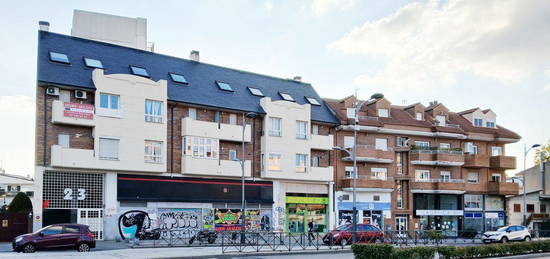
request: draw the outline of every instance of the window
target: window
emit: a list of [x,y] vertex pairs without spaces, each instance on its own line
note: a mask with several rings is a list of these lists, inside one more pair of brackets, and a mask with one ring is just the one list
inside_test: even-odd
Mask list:
[[275,136],[279,137],[282,136],[281,128],[282,128],[281,122],[282,122],[281,118],[271,117],[269,119],[270,124],[269,127],[269,135],[271,136]]
[[319,135],[319,125],[313,124],[312,125],[312,134],[315,135]]
[[491,179],[492,182],[496,182],[500,183],[501,182],[501,178],[502,178],[501,174],[497,173],[493,173]]
[[472,172],[468,173],[468,183],[479,183],[479,173],[475,172]]
[[145,141],[145,153],[144,158],[145,162],[152,163],[162,163],[162,142],[156,141]]
[[380,196],[378,195],[373,195],[373,201],[380,201]]
[[59,100],[62,102],[70,102],[70,91],[64,90],[60,90],[59,93],[60,93]]
[[314,167],[319,167],[319,156],[312,156],[311,159],[311,166]]
[[387,180],[387,168],[371,168],[371,179],[376,180]]
[[319,106],[321,105],[319,101],[317,99],[310,97],[306,97],[307,100],[310,104]]
[[465,152],[466,152],[470,154],[477,154],[477,146],[472,143],[474,142],[465,142],[464,147]]
[[397,138],[396,136],[396,146],[400,147],[404,147],[406,144],[406,142],[408,138],[404,137],[402,137],[398,136]]
[[120,139],[108,138],[101,138],[100,136],[99,141],[99,158],[101,159],[114,160],[118,160],[119,156],[118,157],[119,143]]
[[147,122],[151,122],[162,123],[162,121],[163,115],[162,117],[163,104],[161,101],[147,100],[145,100],[145,121]]
[[65,54],[55,52],[51,52],[49,53],[50,57],[50,60],[54,62],[62,63],[66,64],[70,64],[69,60],[67,55]]
[[416,112],[416,120],[423,120],[423,113],[421,112]]
[[399,174],[403,174],[403,156],[404,156],[403,152],[396,152],[396,166],[397,168],[396,173]]
[[446,126],[446,116],[444,115],[438,115],[437,114],[436,119],[438,122],[438,126]]
[[229,124],[234,125],[238,124],[237,123],[237,115],[235,114],[229,114]]
[[476,210],[481,210],[482,208],[482,199],[483,199],[482,195],[473,195],[465,194],[464,197],[464,205],[465,209]]
[[397,181],[396,184],[396,207],[400,209],[403,209],[403,189],[402,181]]
[[218,159],[219,141],[218,139],[207,138],[190,136],[185,136],[183,146],[184,144],[184,154],[190,156],[198,158],[203,158]]
[[296,154],[296,159],[295,164],[296,168],[296,172],[304,173],[307,172],[307,163],[308,155],[306,154]]
[[521,212],[521,205],[519,204],[514,204],[513,207],[514,212]]
[[80,228],[76,226],[65,226],[63,232],[64,233],[80,233]]
[[216,81],[217,86],[218,84],[219,89],[226,91],[233,91],[232,87],[227,83]]
[[533,213],[534,211],[534,204],[527,204],[527,212]]
[[306,139],[307,137],[307,122],[303,121],[296,121],[296,138],[299,139]]
[[430,146],[430,142],[424,141],[415,141],[415,146],[418,147],[422,147],[429,148]]
[[491,155],[494,156],[501,156],[502,154],[502,147],[494,146],[492,146],[491,149]]
[[451,173],[450,171],[441,171],[440,173],[440,177],[442,182],[450,182],[451,178],[452,180]]
[[415,173],[415,180],[418,182],[426,182],[430,180],[430,170],[416,170]]
[[45,236],[50,235],[61,234],[62,232],[62,226],[52,226],[42,230],[41,234],[42,232]]
[[284,99],[282,100],[290,101],[294,101],[293,97],[290,94],[279,92],[280,96]]
[[263,92],[260,89],[256,88],[248,87],[248,88],[252,95],[259,96],[264,96]]
[[493,122],[487,121],[486,123],[486,127],[495,128],[495,122]]
[[474,118],[474,126],[481,127],[483,126],[483,120],[479,118]]
[[233,149],[231,149],[228,154],[229,156],[229,160],[235,161],[238,160],[237,155],[237,151]]
[[350,200],[350,198],[348,194],[345,194],[341,196],[342,198],[342,200]]
[[268,170],[273,171],[280,171],[281,169],[281,154],[271,153],[269,154],[268,163]]
[[131,66],[130,65],[131,72],[135,75],[146,77],[149,77],[149,75],[146,69],[141,67]]
[[189,108],[189,114],[188,114],[191,119],[196,120],[197,116],[197,112],[195,108]]
[[347,108],[347,118],[350,118],[355,119],[355,108]]
[[101,61],[99,60],[88,58],[84,58],[85,65],[88,67],[92,68],[96,68],[103,69],[103,66]]
[[188,84],[188,82],[184,76],[180,74],[170,73],[169,74],[171,78],[174,82],[184,84]]
[[444,150],[449,150],[451,149],[451,145],[448,143],[440,143],[439,148],[439,149]]
[[220,117],[221,117],[221,113],[218,111],[217,110],[214,114],[214,122],[219,123],[221,122]]
[[346,166],[345,169],[345,178],[350,179],[352,179],[354,174],[354,172],[353,167]]
[[63,148],[69,148],[70,146],[70,136],[67,134],[59,134],[58,137],[58,145],[62,147]]
[[388,109],[378,109],[378,116],[381,117],[389,117],[389,113]]
[[546,205],[544,204],[540,204],[540,213],[546,213]]
[[106,109],[117,110],[119,109],[119,96],[110,94],[101,93],[100,96],[100,108]]
[[354,137],[352,136],[344,136],[344,148],[353,148],[354,146]]
[[382,150],[386,151],[388,150],[387,139],[380,138],[376,138],[375,142],[377,151],[378,150]]

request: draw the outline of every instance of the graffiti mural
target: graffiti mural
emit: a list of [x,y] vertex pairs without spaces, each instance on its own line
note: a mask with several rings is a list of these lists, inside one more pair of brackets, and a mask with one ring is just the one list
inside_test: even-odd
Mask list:
[[119,231],[120,235],[123,240],[127,238],[139,238],[146,235],[146,232],[152,232],[151,219],[148,213],[144,211],[138,210],[130,210],[120,215],[118,222]]
[[198,231],[203,228],[203,216],[202,209],[188,208],[159,208],[157,212],[158,216],[158,221],[159,229],[164,232],[167,231],[178,230],[182,230],[193,233]]
[[203,210],[202,208],[203,224],[203,228],[207,230],[215,228],[214,227],[214,222],[215,218],[214,213],[215,212],[214,209],[212,209],[204,208]]
[[240,209],[215,209],[215,231],[241,231],[241,225],[239,224],[239,220],[242,214]]

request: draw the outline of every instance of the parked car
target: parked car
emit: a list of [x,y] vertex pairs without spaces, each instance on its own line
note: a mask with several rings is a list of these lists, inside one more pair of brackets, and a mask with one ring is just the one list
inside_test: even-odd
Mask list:
[[[323,242],[328,245],[330,244],[335,245],[340,245],[344,246],[352,243],[352,232],[353,234],[352,224],[347,224],[339,227],[327,233],[323,238]],[[357,224],[357,234],[356,239],[358,243],[373,243],[378,241],[383,242],[384,234],[382,230],[375,226],[368,224]]]
[[500,242],[505,243],[509,241],[531,241],[531,235],[529,231],[526,227],[522,226],[506,226],[500,228],[495,231],[488,231],[483,234],[481,238],[484,243]]
[[17,252],[32,253],[39,249],[60,248],[75,248],[80,252],[86,252],[95,247],[96,243],[94,236],[87,225],[77,224],[55,224],[43,228],[35,232],[18,236],[13,240],[12,245],[13,250]]

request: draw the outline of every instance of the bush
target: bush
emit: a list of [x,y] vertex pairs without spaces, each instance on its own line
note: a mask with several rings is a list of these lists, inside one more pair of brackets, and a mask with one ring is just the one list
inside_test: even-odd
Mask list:
[[443,233],[439,232],[441,231],[435,231],[431,230],[427,232],[428,238],[436,242],[436,244],[440,242],[443,238]]
[[379,244],[371,244],[367,245],[363,244],[352,244],[352,250],[356,258],[361,259],[390,259],[394,250],[393,245]]
[[32,212],[32,203],[30,199],[25,193],[21,192],[19,192],[14,198],[9,205],[8,210],[9,213],[25,213]]
[[428,259],[433,258],[434,255],[437,250],[437,248],[433,247],[424,247],[418,246],[420,247],[400,248],[394,249],[394,251],[392,254],[392,258],[395,259],[413,258],[414,259]]

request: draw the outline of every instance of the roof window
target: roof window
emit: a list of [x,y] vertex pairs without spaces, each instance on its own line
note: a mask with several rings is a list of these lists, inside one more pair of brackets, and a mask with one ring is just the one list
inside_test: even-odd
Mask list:
[[67,64],[70,64],[68,57],[66,54],[54,52],[49,52],[50,58],[51,61],[56,62]]
[[307,101],[311,104],[313,105],[317,105],[319,106],[321,105],[319,101],[317,99],[310,97],[306,97]]
[[263,92],[260,89],[256,88],[248,87],[248,88],[252,95],[259,96],[264,96]]
[[184,76],[180,74],[170,73],[169,74],[170,76],[173,81],[177,83],[188,84],[188,82]]
[[285,100],[290,101],[294,101],[293,97],[290,94],[286,93],[279,92],[280,96]]
[[226,91],[233,91],[232,87],[227,83],[222,82],[218,81],[216,81],[217,84],[220,89]]
[[101,61],[99,60],[88,58],[84,58],[85,65],[88,67],[93,68],[98,68],[103,69],[103,66]]
[[136,75],[145,77],[149,77],[149,75],[146,69],[141,67],[131,66],[130,67],[130,68],[133,74]]

